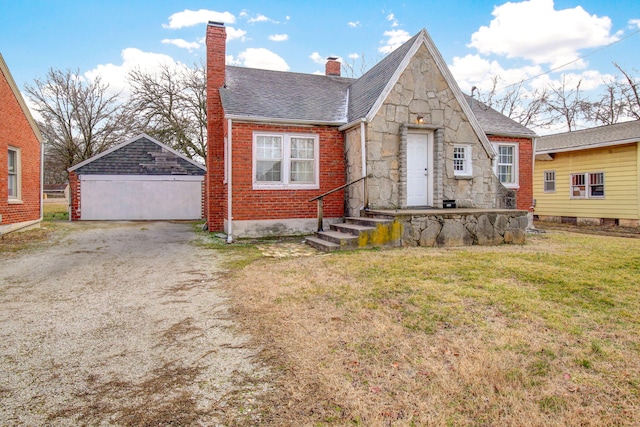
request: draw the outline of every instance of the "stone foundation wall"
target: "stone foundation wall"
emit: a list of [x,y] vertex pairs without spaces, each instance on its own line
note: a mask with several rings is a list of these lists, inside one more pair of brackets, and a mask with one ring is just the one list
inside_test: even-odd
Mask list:
[[393,215],[395,220],[402,224],[403,232],[403,246],[446,247],[476,245],[523,244],[526,238],[526,229],[528,225],[527,211],[515,210],[458,210],[450,212],[445,210],[422,213],[398,213]]

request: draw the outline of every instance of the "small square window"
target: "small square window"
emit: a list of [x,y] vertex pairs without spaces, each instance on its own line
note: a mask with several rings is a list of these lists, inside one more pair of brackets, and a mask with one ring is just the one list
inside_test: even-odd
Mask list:
[[459,176],[472,176],[472,170],[471,146],[467,145],[461,145],[455,144],[453,148],[453,163],[454,175]]

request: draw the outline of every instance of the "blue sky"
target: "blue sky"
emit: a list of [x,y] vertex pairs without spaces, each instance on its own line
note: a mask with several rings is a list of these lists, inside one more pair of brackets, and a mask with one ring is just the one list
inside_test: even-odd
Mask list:
[[[530,87],[541,87],[560,80],[562,72],[583,81],[581,88],[596,90],[603,80],[616,72],[611,63],[615,61],[628,71],[637,70],[640,76],[640,0],[532,0],[511,2],[472,0],[450,1],[281,1],[186,1],[150,0],[68,1],[0,0],[0,49],[19,87],[45,75],[49,68],[78,70],[88,78],[99,75],[115,89],[125,89],[124,76],[133,67],[152,67],[159,62],[174,61],[190,64],[204,59],[204,37],[207,19],[224,20],[228,32],[227,51],[228,63],[308,73],[324,71],[324,58],[335,55],[359,67],[363,60],[369,65],[376,62],[397,45],[425,27],[463,89],[468,92],[473,85],[488,91],[491,76],[498,75],[504,85],[526,79]],[[538,76],[571,61],[571,65],[555,72]]]

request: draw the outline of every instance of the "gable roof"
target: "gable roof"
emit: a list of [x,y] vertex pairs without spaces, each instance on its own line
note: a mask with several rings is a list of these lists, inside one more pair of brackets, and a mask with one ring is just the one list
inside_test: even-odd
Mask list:
[[493,109],[480,108],[469,101],[461,91],[444,60],[424,28],[402,45],[389,54],[358,79],[330,76],[274,71],[232,66],[226,66],[225,86],[219,89],[226,118],[271,122],[337,125],[346,125],[363,119],[371,121],[419,48],[425,45],[487,153],[493,158],[496,154],[486,135],[491,134],[532,137],[536,134]]
[[0,54],[0,71],[4,76],[26,118],[33,132],[40,143],[42,144],[43,138],[39,129],[17,86],[1,53]]
[[249,118],[255,120],[279,121],[337,125],[345,123],[347,112],[347,89],[352,79],[338,77],[227,66],[225,86],[219,90],[226,117],[234,119]]
[[465,94],[464,97],[471,108],[485,134],[494,135],[532,138],[538,136],[535,132],[520,124],[494,109],[470,96]]
[[185,156],[145,134],[142,134],[73,166],[67,170],[81,174],[100,175],[104,174],[119,175],[204,175],[206,168]]
[[536,154],[545,154],[579,150],[640,142],[640,120],[625,122],[582,130],[549,135],[540,137],[537,141],[536,148]]

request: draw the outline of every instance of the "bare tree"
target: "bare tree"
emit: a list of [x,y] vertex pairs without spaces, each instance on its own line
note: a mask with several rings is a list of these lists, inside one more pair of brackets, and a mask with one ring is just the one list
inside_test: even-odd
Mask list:
[[623,99],[626,104],[626,109],[625,113],[629,118],[640,119],[640,80],[633,77],[616,63],[613,65],[622,73],[627,84],[621,86],[621,94]]
[[586,107],[585,112],[586,117],[589,121],[599,125],[608,125],[616,123],[625,115],[627,104],[624,102],[621,91],[621,85],[616,80],[603,83],[605,87],[604,91],[600,98],[593,102],[585,102]]
[[540,90],[528,91],[524,89],[523,82],[508,86],[503,89],[499,89],[500,79],[497,75],[492,78],[492,88],[485,94],[479,94],[480,101],[485,104],[524,126],[532,128],[547,126],[551,124],[550,119],[544,117],[549,94],[547,90]]
[[172,66],[164,63],[157,72],[147,71],[137,69],[130,72],[128,78],[131,88],[131,94],[128,109],[132,117],[136,119],[140,128],[150,135],[157,138],[168,145],[191,158],[202,160],[206,159],[207,134],[206,105],[206,76],[204,64],[197,65],[192,68],[184,66]]
[[555,123],[560,122],[564,122],[569,132],[575,130],[576,124],[580,118],[587,117],[588,104],[582,98],[580,90],[581,81],[578,82],[575,88],[569,88],[566,76],[563,75],[562,81],[559,85],[551,87],[549,96],[546,102],[546,111],[551,114],[551,118]]
[[50,173],[55,176],[66,176],[68,168],[109,148],[121,139],[128,129],[130,122],[127,117],[122,115],[122,108],[118,100],[118,94],[109,93],[107,84],[103,84],[98,76],[95,80],[87,80],[76,71],[50,69],[44,79],[35,79],[33,84],[26,84],[25,91],[43,120],[38,123],[44,138],[47,160],[46,164],[53,169]]

